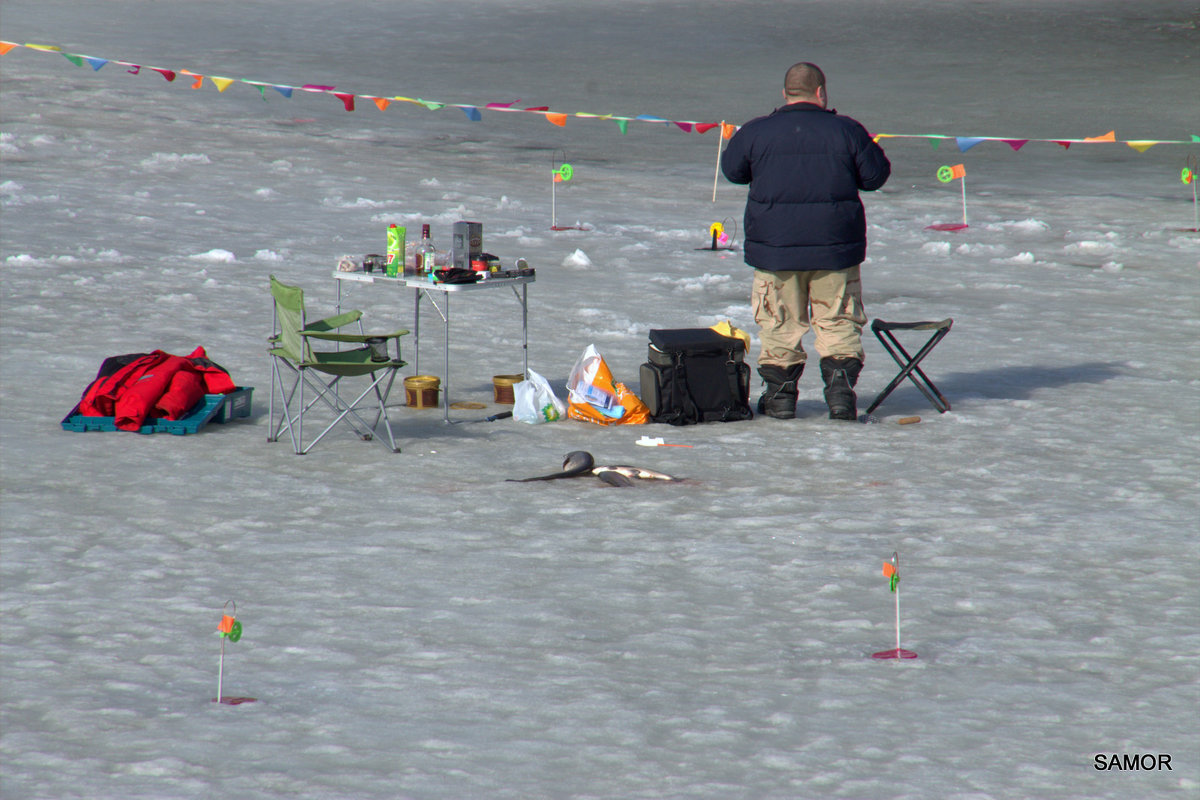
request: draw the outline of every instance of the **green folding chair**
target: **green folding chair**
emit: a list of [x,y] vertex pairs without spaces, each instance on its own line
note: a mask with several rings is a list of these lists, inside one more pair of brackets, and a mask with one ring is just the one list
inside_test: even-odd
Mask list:
[[[375,439],[393,452],[399,452],[387,414],[387,399],[398,370],[407,364],[400,357],[400,338],[410,331],[399,330],[386,334],[369,336],[362,332],[361,311],[351,311],[310,323],[306,319],[303,289],[279,282],[272,274],[269,287],[274,301],[273,328],[268,350],[272,365],[268,442],[277,441],[285,429],[289,434],[296,454],[306,454],[338,424],[345,422],[363,440]],[[304,420],[319,402],[334,415],[333,420],[306,446],[303,433]],[[346,399],[353,391],[343,394],[341,383],[344,378],[365,378],[370,382],[351,402]],[[353,349],[313,350],[313,340],[359,346]],[[356,323],[359,333],[337,333],[339,329]],[[276,423],[276,391],[282,403],[279,418]],[[316,396],[306,401],[305,386],[316,392]],[[381,421],[386,440],[375,436]],[[285,386],[285,375],[294,376],[290,386]],[[364,417],[372,411],[375,419],[369,424]],[[395,341],[395,358],[388,352]]]

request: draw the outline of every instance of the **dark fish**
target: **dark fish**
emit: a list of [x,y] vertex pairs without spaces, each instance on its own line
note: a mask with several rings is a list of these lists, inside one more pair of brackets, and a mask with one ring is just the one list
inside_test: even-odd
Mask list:
[[521,482],[539,481],[575,477],[590,473],[594,465],[594,458],[588,451],[571,451],[564,457],[563,466],[563,471],[551,474],[521,479],[507,479],[508,481]]

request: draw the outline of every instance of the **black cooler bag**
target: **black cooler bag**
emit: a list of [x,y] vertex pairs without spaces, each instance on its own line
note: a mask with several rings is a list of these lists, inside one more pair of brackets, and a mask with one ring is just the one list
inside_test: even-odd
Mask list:
[[745,420],[753,417],[748,401],[750,370],[744,362],[745,346],[741,339],[723,336],[708,327],[670,330],[650,330],[649,359],[640,368],[641,398],[649,408],[652,422],[686,425],[704,422]]

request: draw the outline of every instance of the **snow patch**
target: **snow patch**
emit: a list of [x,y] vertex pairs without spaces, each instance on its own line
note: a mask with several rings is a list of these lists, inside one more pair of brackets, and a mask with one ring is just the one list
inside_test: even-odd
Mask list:
[[14,266],[37,266],[46,262],[36,258],[29,254],[19,254],[17,255],[9,256],[5,258],[5,263]]
[[592,266],[592,261],[582,249],[577,249],[562,261],[562,266],[567,267],[571,267],[586,268]]
[[143,167],[153,170],[158,169],[174,169],[183,165],[202,164],[211,164],[210,158],[205,154],[185,154],[156,152],[140,162]]
[[189,256],[189,258],[193,260],[211,263],[234,263],[236,259],[235,255],[231,252],[227,250],[217,248],[206,252]]
[[340,196],[329,197],[322,200],[322,205],[327,207],[352,209],[359,208],[365,208],[369,209],[385,207],[387,204],[383,202],[371,200],[367,198],[359,197],[352,201],[348,201]]
[[1109,255],[1113,253],[1115,249],[1115,245],[1110,241],[1081,241],[1075,243],[1069,244],[1064,247],[1064,251],[1069,254],[1078,255]]
[[1049,230],[1050,226],[1046,222],[1036,219],[1028,218],[1028,219],[1017,221],[1006,221],[986,224],[985,228],[990,231],[1040,232]]

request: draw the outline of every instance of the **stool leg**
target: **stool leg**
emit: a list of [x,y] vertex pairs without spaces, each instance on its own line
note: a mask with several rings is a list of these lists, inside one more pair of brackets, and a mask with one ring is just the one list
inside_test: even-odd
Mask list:
[[[928,377],[918,366],[920,362],[941,340],[949,331],[948,327],[937,331],[915,355],[911,356],[890,331],[876,331],[880,342],[896,362],[902,367],[901,371],[874,400],[865,413],[869,414],[883,402],[905,378],[910,379],[936,410],[943,414],[950,409],[950,404]],[[892,345],[903,355],[903,359],[892,349]],[[913,374],[921,377],[920,381]]]

